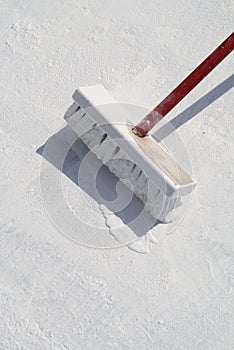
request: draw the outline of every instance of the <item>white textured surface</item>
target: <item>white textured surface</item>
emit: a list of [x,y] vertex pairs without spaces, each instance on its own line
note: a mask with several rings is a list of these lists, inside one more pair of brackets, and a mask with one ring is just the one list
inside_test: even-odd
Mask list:
[[[118,101],[132,102],[152,107],[216,46],[231,32],[233,20],[231,0],[199,1],[126,0],[114,1],[31,0],[0,0],[1,37],[0,42],[0,160],[1,164],[0,185],[0,350],[61,350],[94,349],[231,350],[234,346],[233,326],[234,318],[234,242],[233,234],[234,150],[233,92],[229,90],[233,64],[230,56],[178,106],[168,119],[173,118],[190,106],[189,110],[173,122],[178,126],[182,120],[200,110],[202,111],[178,128],[178,133],[186,145],[198,183],[184,219],[171,235],[167,235],[165,226],[155,226],[156,242],[148,255],[137,254],[125,247],[109,250],[91,249],[74,243],[62,235],[52,223],[44,210],[39,185],[39,173],[41,156],[35,151],[61,127],[62,115],[71,101],[70,96],[77,86],[103,84]],[[105,220],[98,210],[93,225],[105,225]],[[84,205],[77,208],[80,214],[89,219],[89,209]],[[67,180],[67,196],[77,190]],[[221,96],[204,109],[215,97]],[[204,97],[213,88],[214,92]],[[202,97],[198,104],[191,105]]]

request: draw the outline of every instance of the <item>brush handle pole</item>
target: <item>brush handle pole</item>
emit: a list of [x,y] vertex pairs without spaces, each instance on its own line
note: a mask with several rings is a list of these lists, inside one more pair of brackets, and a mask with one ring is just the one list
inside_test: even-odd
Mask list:
[[149,131],[165,116],[196,86],[222,61],[225,57],[233,51],[234,47],[234,32],[219,46],[186,78],[160,103],[140,122],[133,128],[133,132],[139,136],[142,137],[146,136]]

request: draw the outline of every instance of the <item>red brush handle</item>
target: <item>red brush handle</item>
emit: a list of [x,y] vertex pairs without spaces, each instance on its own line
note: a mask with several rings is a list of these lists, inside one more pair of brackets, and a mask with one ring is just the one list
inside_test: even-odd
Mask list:
[[144,137],[157,123],[160,120],[165,116],[197,85],[230,53],[234,50],[234,33],[232,33],[225,41],[204,60],[196,69],[175,88],[168,96],[149,113],[146,117],[133,128],[133,132],[139,136]]

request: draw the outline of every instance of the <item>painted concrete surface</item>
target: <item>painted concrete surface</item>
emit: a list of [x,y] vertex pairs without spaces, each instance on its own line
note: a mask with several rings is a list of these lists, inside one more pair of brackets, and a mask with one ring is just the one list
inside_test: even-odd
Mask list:
[[[141,1],[77,1],[73,0],[51,1],[0,0],[0,90],[1,95],[0,114],[0,350],[62,350],[95,349],[230,350],[234,348],[233,324],[234,320],[234,258],[233,217],[234,169],[233,72],[233,56],[229,57],[180,104],[166,119],[171,124],[161,123],[155,132],[169,147],[179,143],[183,144],[182,153],[175,150],[178,160],[191,168],[198,184],[186,207],[183,218],[174,225],[157,224],[150,232],[137,232],[142,240],[147,240],[145,254],[140,254],[123,244],[116,244],[130,234],[129,225],[123,223],[141,209],[138,202],[119,218],[106,212],[106,207],[89,194],[93,167],[98,166],[95,159],[89,160],[84,183],[80,187],[76,177],[80,160],[87,154],[84,145],[79,145],[79,153],[69,152],[61,169],[57,166],[66,147],[63,114],[72,101],[71,95],[78,86],[101,84],[119,101],[151,108],[156,104],[232,31],[233,19],[231,1]],[[104,186],[109,175],[103,168],[97,179],[97,188],[106,201],[114,200],[113,189]],[[47,160],[43,150],[47,141],[52,140],[52,156]],[[122,187],[115,183],[118,194],[127,195]],[[111,230],[120,227],[118,240]]]

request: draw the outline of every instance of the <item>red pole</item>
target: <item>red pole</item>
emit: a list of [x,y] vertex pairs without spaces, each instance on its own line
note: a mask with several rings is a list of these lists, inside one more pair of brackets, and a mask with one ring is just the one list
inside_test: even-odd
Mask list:
[[133,132],[139,136],[142,137],[146,136],[149,131],[165,116],[196,86],[223,60],[226,56],[234,50],[234,31],[227,39],[206,58],[196,69],[175,88],[168,96],[149,113],[146,117],[133,128]]

